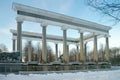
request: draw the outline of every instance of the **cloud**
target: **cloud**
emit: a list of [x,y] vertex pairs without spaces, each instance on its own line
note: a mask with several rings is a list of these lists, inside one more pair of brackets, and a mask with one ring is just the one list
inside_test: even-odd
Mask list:
[[61,3],[63,4],[60,5],[59,12],[66,13],[68,13],[71,9],[73,7],[74,1],[72,0],[67,1],[69,0],[65,1],[67,0],[61,0]]
[[2,37],[2,34],[9,35],[10,33],[10,29],[13,29],[15,27],[2,27],[4,28],[0,28],[0,33]]
[[47,2],[44,0],[42,0],[38,3],[40,3],[40,7],[45,8],[43,9],[48,9],[49,8]]
[[16,24],[14,19],[12,19],[9,23],[5,23],[7,24],[5,25],[0,26],[0,34],[10,34],[10,29],[16,28]]
[[1,29],[0,34],[8,34],[8,28],[1,28],[0,31]]
[[73,6],[74,2],[74,0],[56,0],[58,1],[54,0],[48,0],[44,1],[46,0],[42,0],[40,1],[40,5],[43,9],[50,10],[56,12],[65,14],[69,12]]

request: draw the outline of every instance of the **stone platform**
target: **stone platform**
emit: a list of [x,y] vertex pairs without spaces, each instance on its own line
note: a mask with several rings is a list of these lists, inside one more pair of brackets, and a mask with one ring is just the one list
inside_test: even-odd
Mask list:
[[104,64],[106,63],[102,64],[103,63],[99,64],[35,64],[21,63],[0,63],[0,73],[12,73],[22,71],[60,71],[75,70],[80,70],[95,69],[100,69],[109,68],[112,66],[109,64]]

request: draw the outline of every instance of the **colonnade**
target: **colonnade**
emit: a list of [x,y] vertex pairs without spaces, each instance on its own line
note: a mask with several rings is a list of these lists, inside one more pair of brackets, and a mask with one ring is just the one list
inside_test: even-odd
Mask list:
[[[79,29],[80,37],[80,45],[76,47],[78,52],[79,49],[77,48],[80,47],[80,56],[77,52],[77,61],[83,63],[84,63],[86,59],[85,60],[86,53],[85,55],[86,51],[85,53],[86,49],[86,44],[84,49],[84,31],[80,30]],[[47,46],[46,34],[46,30],[47,24],[45,24],[41,23],[42,31],[42,63],[46,63]],[[64,25],[61,29],[63,32],[63,59],[64,63],[68,63],[69,61],[69,56],[67,44],[67,29]],[[21,36],[22,32],[22,25],[23,21],[21,21],[17,20],[17,52],[18,50],[20,53],[20,60],[22,60],[22,34]],[[94,56],[94,62],[98,62],[98,58],[97,47],[97,33],[94,33],[94,38],[93,36],[94,40],[94,54],[93,52]],[[109,61],[109,37],[105,35],[106,43],[105,57],[106,61],[110,62]],[[56,60],[58,60],[58,45],[59,44],[55,43],[56,56]],[[15,43],[16,40],[14,38],[13,41],[13,51],[15,51],[16,44]],[[29,63],[31,60],[31,54],[29,54],[28,58]],[[32,49],[31,48],[29,45],[29,49]],[[32,52],[29,50],[29,53],[30,53]],[[29,43],[30,44],[31,44],[30,40]],[[85,52],[84,50],[85,48]]]

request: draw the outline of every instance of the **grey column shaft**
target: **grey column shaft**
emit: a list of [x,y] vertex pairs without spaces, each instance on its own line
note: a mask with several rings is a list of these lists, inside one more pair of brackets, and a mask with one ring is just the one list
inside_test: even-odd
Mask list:
[[31,60],[32,50],[31,45],[31,41],[28,41],[28,62],[32,61]]
[[78,63],[79,59],[79,49],[78,45],[76,46],[77,50],[76,60]]
[[69,62],[69,45],[67,45],[67,56]]
[[108,63],[109,61],[109,39],[110,38],[106,37],[106,49],[105,58]]
[[85,62],[87,59],[87,43],[85,43],[84,46],[84,50],[85,52],[84,51],[85,57]]
[[40,47],[40,42],[38,42],[37,47],[38,47],[37,52],[38,57],[37,55],[38,59],[39,60],[37,60],[39,64],[42,60],[42,49]]
[[13,39],[13,51],[17,50],[16,49],[16,41],[17,40]]
[[67,48],[66,35],[66,30],[63,30],[63,54],[64,60],[67,64],[68,60],[68,54],[67,56],[68,52],[67,54]]
[[97,49],[97,35],[94,35],[94,61],[97,62],[98,62],[98,58]]
[[80,33],[80,62],[84,62],[84,54],[83,51],[84,53],[83,42],[83,33]]
[[58,44],[55,44],[56,56],[56,62],[58,59]]
[[22,62],[22,40],[21,36],[22,26],[22,22],[17,22],[17,51],[21,52],[20,53],[20,59]]
[[46,63],[47,59],[46,60],[47,55],[46,57],[47,54],[47,50],[46,39],[46,26],[42,26],[42,63]]

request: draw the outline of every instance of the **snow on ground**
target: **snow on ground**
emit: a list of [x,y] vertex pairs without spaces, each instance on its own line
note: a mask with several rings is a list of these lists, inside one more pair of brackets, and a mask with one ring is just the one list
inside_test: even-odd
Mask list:
[[74,73],[56,73],[42,74],[31,74],[25,75],[17,74],[19,75],[13,74],[4,75],[0,74],[0,80],[120,80],[120,69],[116,70],[112,70],[102,71],[82,71]]

